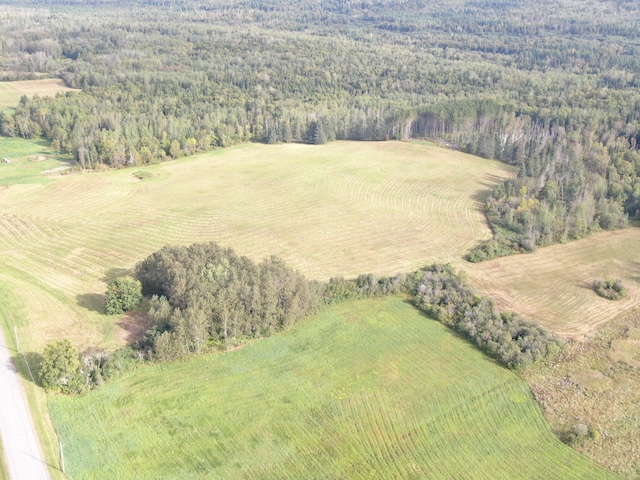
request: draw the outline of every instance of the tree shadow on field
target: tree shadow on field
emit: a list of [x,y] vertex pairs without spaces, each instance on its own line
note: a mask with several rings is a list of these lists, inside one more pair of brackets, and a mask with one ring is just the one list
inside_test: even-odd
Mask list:
[[134,276],[134,269],[116,268],[110,268],[101,279],[104,282],[108,284],[120,277],[129,276]]
[[104,313],[104,302],[105,302],[103,294],[90,293],[86,294],[78,294],[76,297],[77,303],[80,307],[99,313]]
[[118,338],[123,340],[130,346],[143,339],[146,332],[150,327],[151,323],[147,315],[141,312],[135,311],[131,312],[127,312],[115,325],[121,330],[117,334]]
[[478,183],[483,187],[475,191],[471,196],[473,200],[479,203],[483,211],[485,207],[487,199],[491,194],[496,186],[504,181],[504,178],[492,174],[488,174],[483,176],[483,180]]
[[21,353],[17,353],[11,357],[11,369],[16,372],[24,379],[30,382],[32,382],[39,387],[42,387],[39,377],[40,363],[41,365],[42,358],[41,354],[36,352],[25,352]]

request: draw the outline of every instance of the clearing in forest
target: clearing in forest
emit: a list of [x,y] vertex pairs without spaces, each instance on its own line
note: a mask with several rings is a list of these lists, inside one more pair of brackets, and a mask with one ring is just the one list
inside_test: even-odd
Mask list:
[[50,410],[63,445],[67,470],[74,479],[97,478],[452,478],[550,478],[564,479],[609,478],[607,472],[559,441],[549,428],[526,383],[515,374],[499,366],[441,324],[426,317],[400,298],[351,302],[334,306],[302,322],[291,331],[245,345],[242,349],[175,363],[144,367],[81,397],[54,396],[50,400]]
[[[635,308],[640,305],[640,226],[633,224],[628,229],[599,233],[585,239],[543,248],[529,254],[508,256],[476,264],[460,265],[468,274],[472,284],[496,301],[501,310],[513,311],[523,314],[562,336],[580,336],[589,332],[599,325]],[[624,299],[617,301],[608,300],[597,295],[593,288],[594,280],[608,276],[620,278],[628,292]]]
[[[411,271],[435,261],[445,262],[461,258],[471,247],[490,236],[483,212],[483,200],[494,184],[511,173],[505,165],[457,152],[412,142],[337,142],[320,146],[294,144],[276,145],[248,144],[149,167],[51,177],[40,183],[30,183],[23,177],[18,184],[0,188],[0,236],[3,240],[0,258],[0,285],[4,288],[25,347],[39,352],[50,340],[66,337],[79,347],[93,345],[114,346],[126,339],[128,322],[103,315],[103,295],[108,281],[132,268],[135,263],[165,245],[215,241],[257,261],[275,253],[311,278],[325,280],[333,276],[353,276],[361,273],[392,274]],[[0,166],[0,185],[5,174],[22,163]]]
[[24,94],[28,97],[32,97],[37,94],[41,97],[48,96],[55,96],[56,93],[63,93],[69,91],[80,91],[67,87],[61,79],[41,79],[39,80],[26,80],[20,81],[0,82],[0,111],[5,110],[14,109],[19,103],[20,99]]

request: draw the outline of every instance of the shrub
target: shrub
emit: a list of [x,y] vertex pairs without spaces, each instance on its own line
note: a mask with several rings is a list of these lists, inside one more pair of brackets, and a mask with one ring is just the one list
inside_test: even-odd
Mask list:
[[610,300],[619,300],[625,297],[627,292],[619,278],[607,277],[605,280],[597,279],[594,283],[594,288],[597,294],[601,296]]
[[142,298],[142,290],[141,283],[137,280],[129,276],[116,279],[109,284],[105,296],[105,310],[108,315],[121,314],[136,307],[140,302]]
[[84,390],[84,379],[80,371],[81,362],[78,350],[74,348],[69,340],[65,339],[60,341],[55,341],[45,346],[39,371],[39,375],[43,388],[48,391],[52,391],[64,393],[78,393]]
[[598,431],[595,427],[591,427],[581,423],[576,423],[570,430],[560,433],[560,437],[563,442],[569,445],[579,445],[587,441],[598,437]]

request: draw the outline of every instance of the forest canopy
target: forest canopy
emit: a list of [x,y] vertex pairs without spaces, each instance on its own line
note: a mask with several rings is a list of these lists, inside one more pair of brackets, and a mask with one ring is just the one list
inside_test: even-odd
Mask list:
[[598,230],[626,227],[629,218],[640,218],[640,51],[638,45],[640,13],[633,1],[564,0],[559,2],[486,1],[412,2],[393,0],[355,2],[307,0],[302,1],[244,0],[206,1],[176,0],[121,2],[113,0],[6,0],[0,10],[0,75],[6,80],[56,76],[82,91],[49,98],[24,98],[13,113],[0,112],[0,135],[30,138],[47,137],[56,150],[70,154],[83,169],[147,164],[245,141],[323,143],[337,139],[370,140],[428,138],[482,157],[498,159],[519,168],[518,176],[497,187],[487,202],[487,213],[495,234],[494,239],[470,254],[469,260],[476,261],[581,237]]

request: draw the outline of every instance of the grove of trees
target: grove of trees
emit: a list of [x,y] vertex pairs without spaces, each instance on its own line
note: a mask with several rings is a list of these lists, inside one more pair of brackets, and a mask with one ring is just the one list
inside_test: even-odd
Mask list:
[[520,369],[556,353],[561,345],[560,340],[545,329],[510,313],[500,313],[490,299],[475,293],[449,265],[432,265],[410,273],[386,277],[364,274],[352,279],[334,278],[325,283],[311,282],[276,257],[269,257],[258,264],[212,242],[184,247],[165,246],[136,265],[135,276],[115,280],[111,285],[123,283],[133,288],[137,299],[141,288],[150,299],[147,312],[150,325],[144,336],[135,343],[135,350],[127,347],[108,354],[101,350],[91,349],[81,353],[67,340],[52,342],[45,347],[39,372],[41,383],[46,390],[70,394],[84,392],[137,365],[144,359],[160,362],[172,361],[192,355],[199,355],[220,348],[227,350],[251,339],[267,336],[290,327],[319,308],[345,301],[394,295],[411,298],[415,306],[452,329],[508,368]]
[[476,294],[450,266],[432,265],[411,273],[379,278],[371,274],[363,274],[354,279],[335,278],[326,283],[310,282],[275,257],[271,257],[258,264],[212,242],[184,247],[165,247],[136,265],[136,275],[142,284],[145,294],[152,296],[149,311],[151,326],[141,346],[149,350],[153,359],[166,361],[201,352],[212,343],[228,347],[252,338],[266,336],[292,325],[321,306],[350,300],[393,295],[411,295],[416,306],[434,318],[451,327],[484,351],[509,368],[521,368],[556,352],[561,344],[550,332],[513,314],[499,313],[491,300]]
[[161,360],[176,359],[191,353],[197,354],[210,342],[218,342],[227,347],[238,344],[247,339],[270,335],[293,324],[316,309],[320,299],[320,285],[309,281],[301,274],[288,267],[278,257],[271,257],[257,264],[246,257],[238,257],[232,249],[225,249],[212,242],[207,244],[195,244],[188,247],[165,247],[136,265],[136,277],[140,280],[144,294],[152,296],[149,314],[152,326],[145,338],[145,347],[151,349],[155,357]]

